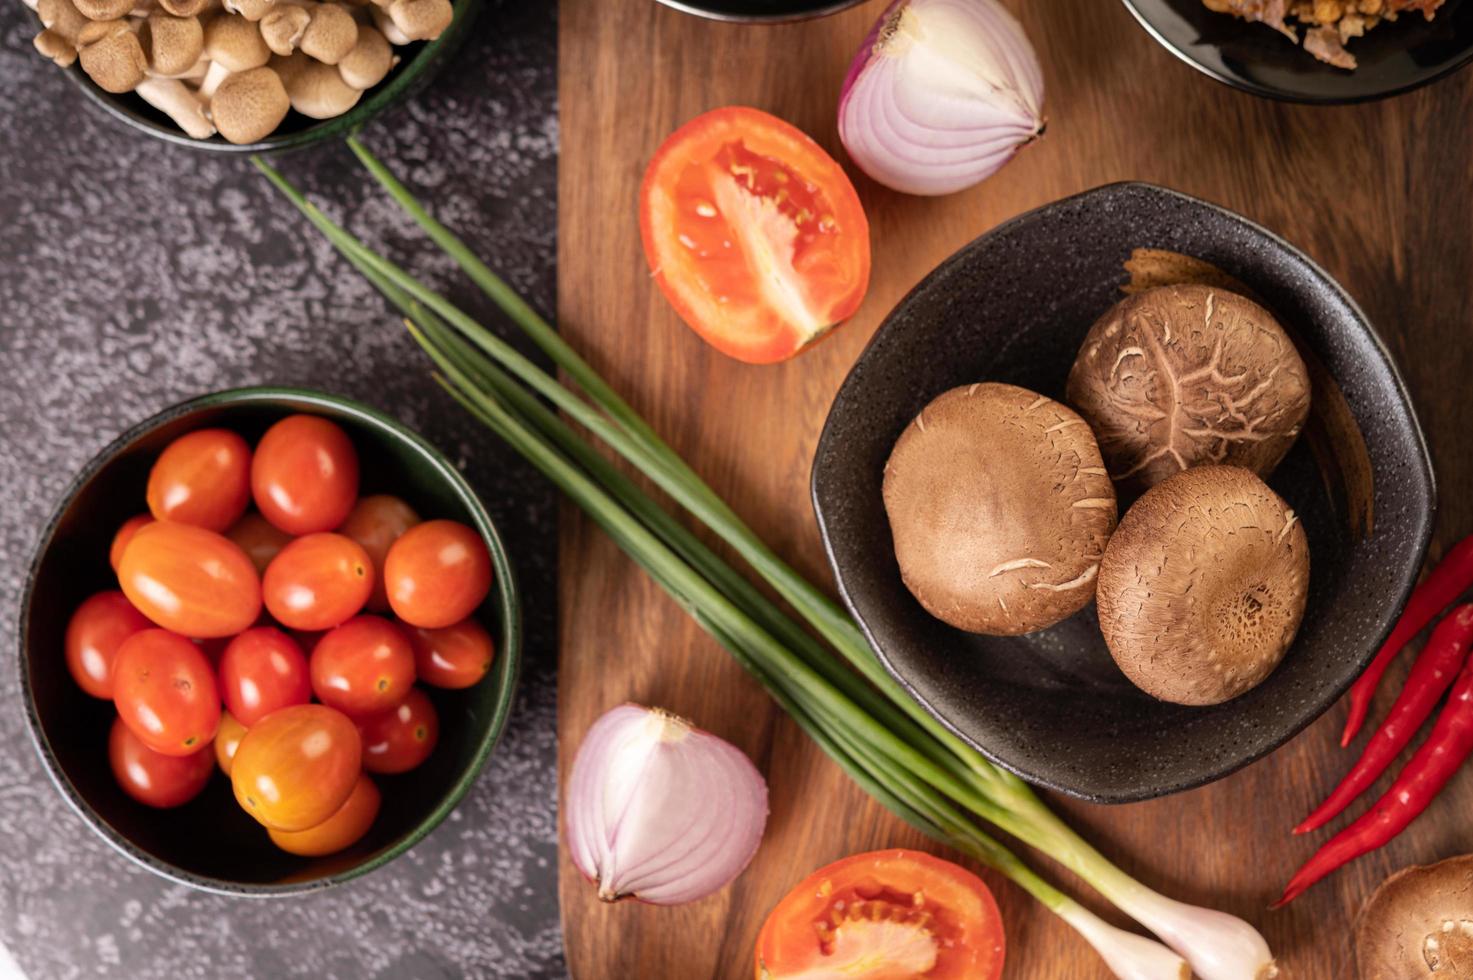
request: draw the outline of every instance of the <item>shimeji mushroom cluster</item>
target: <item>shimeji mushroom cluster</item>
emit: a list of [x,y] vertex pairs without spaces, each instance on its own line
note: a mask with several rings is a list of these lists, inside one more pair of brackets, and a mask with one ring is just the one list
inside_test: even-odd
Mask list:
[[327,119],[349,110],[399,62],[393,46],[437,38],[453,20],[452,0],[354,0],[322,3],[300,0],[29,0],[44,27],[34,40],[37,50],[64,68],[76,63],[101,89],[114,94],[133,92],[172,119],[188,135],[201,140],[218,133],[232,143],[252,143],[274,132],[291,109],[314,119]]

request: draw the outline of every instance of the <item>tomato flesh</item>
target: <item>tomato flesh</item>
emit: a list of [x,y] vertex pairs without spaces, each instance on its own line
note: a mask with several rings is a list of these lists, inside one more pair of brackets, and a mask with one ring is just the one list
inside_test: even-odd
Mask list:
[[65,657],[68,668],[77,684],[91,696],[106,699],[113,698],[113,665],[118,649],[127,638],[140,631],[151,628],[153,624],[132,606],[124,594],[118,591],[104,591],[91,596],[78,607],[68,624],[65,636]]
[[122,590],[138,610],[161,627],[186,636],[204,639],[231,636],[253,625],[261,609],[260,579],[246,554],[228,539],[210,530],[168,521],[155,521],[136,530],[125,549],[117,572]]
[[854,187],[837,163],[811,138],[783,120],[749,107],[731,107],[707,112],[683,126],[667,139],[648,166],[641,193],[641,229],[646,255],[657,283],[680,315],[704,339],[728,355],[752,363],[771,363],[793,356],[857,311],[867,289],[870,269],[869,227]]
[[795,887],[772,911],[758,937],[755,976],[760,980],[994,980],[1002,973],[1005,941],[1000,914],[990,891],[979,878],[957,865],[919,852],[892,850],[859,854],[820,869]]

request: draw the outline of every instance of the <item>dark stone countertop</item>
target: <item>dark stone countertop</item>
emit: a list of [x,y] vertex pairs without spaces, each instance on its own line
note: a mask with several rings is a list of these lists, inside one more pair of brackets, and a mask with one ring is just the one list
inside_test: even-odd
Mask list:
[[[0,478],[9,503],[0,513],[0,628],[6,653],[0,676],[0,939],[31,980],[93,976],[154,980],[311,977],[356,980],[458,977],[565,977],[557,912],[554,718],[556,507],[551,489],[437,389],[422,357],[387,306],[243,159],[216,157],[143,138],[105,117],[31,47],[35,21],[17,0],[4,0],[0,10],[0,75],[9,81],[0,113]],[[405,420],[463,465],[507,535],[524,589],[527,635],[525,676],[510,727],[471,796],[425,842],[374,874],[327,892],[293,900],[230,900],[170,884],[127,862],[85,827],[47,780],[23,726],[15,657],[19,595],[36,536],[71,476],[119,431],[169,404],[207,391],[253,383],[299,384],[353,396]],[[542,310],[553,309],[557,148],[555,4],[490,2],[465,47],[422,95],[369,125],[364,138],[452,226]],[[426,242],[340,146],[326,145],[277,160],[280,167],[323,205],[488,322],[495,322],[488,303]]]

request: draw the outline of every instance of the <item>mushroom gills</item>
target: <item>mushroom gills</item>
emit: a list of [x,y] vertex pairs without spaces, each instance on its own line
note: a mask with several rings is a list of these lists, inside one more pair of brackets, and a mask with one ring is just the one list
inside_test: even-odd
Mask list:
[[1470,980],[1473,976],[1473,855],[1460,855],[1426,866],[1411,866],[1390,876],[1368,897],[1357,918],[1355,933],[1356,953],[1361,980]]

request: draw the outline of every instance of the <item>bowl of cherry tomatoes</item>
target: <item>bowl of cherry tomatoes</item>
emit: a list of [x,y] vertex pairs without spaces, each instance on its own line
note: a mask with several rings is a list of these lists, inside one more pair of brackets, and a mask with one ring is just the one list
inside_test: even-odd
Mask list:
[[40,537],[21,606],[21,681],[29,728],[50,778],[82,818],[120,852],[166,878],[223,893],[267,895],[317,890],[371,871],[406,851],[444,819],[474,783],[506,725],[520,664],[519,604],[510,562],[491,518],[461,474],[434,448],[395,420],[348,399],[297,389],[249,388],[207,395],[165,410],[124,433],[83,468]]

